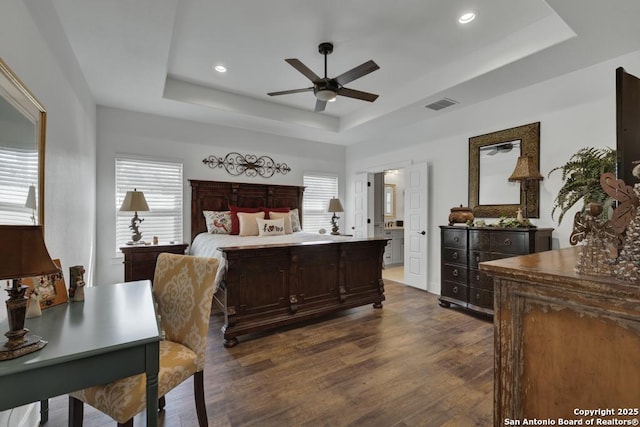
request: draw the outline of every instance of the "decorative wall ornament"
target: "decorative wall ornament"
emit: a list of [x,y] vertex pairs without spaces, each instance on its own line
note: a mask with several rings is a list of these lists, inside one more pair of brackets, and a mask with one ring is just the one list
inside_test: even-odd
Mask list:
[[251,154],[243,155],[236,152],[232,152],[223,157],[219,157],[212,155],[203,159],[203,163],[213,169],[218,168],[224,168],[230,174],[236,176],[244,174],[251,177],[260,176],[266,178],[272,177],[276,172],[284,175],[292,170],[286,163],[277,163],[269,156],[264,155],[259,157]]

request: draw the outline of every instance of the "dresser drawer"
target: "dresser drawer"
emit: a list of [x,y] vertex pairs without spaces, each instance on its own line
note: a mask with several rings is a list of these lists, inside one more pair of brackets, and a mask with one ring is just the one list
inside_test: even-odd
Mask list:
[[443,238],[443,246],[447,247],[458,248],[467,248],[467,232],[466,228],[461,228],[460,230],[452,229],[448,229],[443,231],[442,240]]
[[457,299],[463,301],[467,301],[467,286],[458,283],[450,282],[446,281],[442,281],[441,295],[447,297]]
[[462,248],[444,248],[442,262],[450,264],[458,264],[466,266],[467,262],[467,251]]
[[446,280],[460,283],[465,284],[467,283],[467,268],[460,266],[446,264],[442,264],[442,280]]
[[495,259],[491,252],[473,251],[469,251],[469,268],[478,268],[478,262],[489,261]]
[[494,287],[493,284],[493,278],[485,273],[477,269],[470,269],[468,272],[469,279],[468,283],[470,287],[473,287],[487,290],[492,291]]
[[490,251],[490,230],[469,230],[469,248],[474,250],[483,251]]
[[493,298],[494,294],[493,291],[486,290],[477,288],[469,288],[469,299],[468,297],[469,304],[480,307],[488,309],[493,310]]
[[149,262],[154,264],[155,265],[156,260],[160,252],[139,252],[135,253],[131,253],[131,260],[134,262],[138,263],[142,263]]
[[519,255],[528,253],[528,234],[520,232],[496,232],[490,234],[491,251],[494,252]]

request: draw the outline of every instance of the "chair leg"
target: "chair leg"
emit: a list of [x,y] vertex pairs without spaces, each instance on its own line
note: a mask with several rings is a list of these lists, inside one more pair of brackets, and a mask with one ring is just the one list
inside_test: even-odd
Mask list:
[[208,427],[208,419],[206,409],[204,393],[203,371],[199,371],[194,374],[194,393],[199,426],[200,427]]
[[132,418],[127,421],[128,422],[122,423],[117,423],[117,426],[120,427],[133,427],[133,418]]
[[166,404],[165,396],[163,396],[158,399],[158,409],[159,411],[163,411]]
[[68,425],[71,427],[83,427],[83,402],[69,395],[68,418]]

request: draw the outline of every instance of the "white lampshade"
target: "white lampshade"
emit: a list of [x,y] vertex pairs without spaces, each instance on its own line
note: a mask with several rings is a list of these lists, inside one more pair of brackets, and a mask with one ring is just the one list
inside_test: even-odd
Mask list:
[[35,209],[37,208],[35,191],[35,187],[34,185],[30,185],[28,191],[27,200],[26,198],[25,206],[26,208]]

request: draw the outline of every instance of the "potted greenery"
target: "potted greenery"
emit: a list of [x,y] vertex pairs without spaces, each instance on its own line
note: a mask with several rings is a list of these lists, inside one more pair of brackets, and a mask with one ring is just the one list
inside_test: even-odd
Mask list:
[[605,193],[600,184],[600,176],[606,172],[616,173],[616,150],[608,147],[600,148],[587,147],[579,150],[563,165],[550,170],[548,177],[556,170],[562,171],[562,179],[564,183],[555,199],[551,214],[552,218],[556,210],[560,211],[558,221],[559,225],[565,215],[578,201],[583,200],[582,212],[588,204],[594,202],[603,204],[602,216],[606,219],[609,211],[615,201]]

